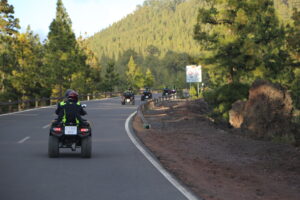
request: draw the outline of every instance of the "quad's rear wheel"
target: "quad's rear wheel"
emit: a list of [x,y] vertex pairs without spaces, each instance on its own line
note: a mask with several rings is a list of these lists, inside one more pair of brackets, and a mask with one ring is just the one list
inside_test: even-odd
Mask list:
[[89,158],[91,157],[92,147],[91,136],[87,136],[89,137],[82,138],[81,143],[81,157],[85,158]]
[[48,156],[52,158],[60,156],[59,155],[59,139],[57,137],[50,135],[49,134],[48,147]]

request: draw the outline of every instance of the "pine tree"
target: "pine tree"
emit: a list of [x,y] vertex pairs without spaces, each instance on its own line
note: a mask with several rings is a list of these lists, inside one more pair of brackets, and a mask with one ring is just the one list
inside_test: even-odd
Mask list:
[[200,8],[197,23],[194,30],[194,37],[202,46],[206,52],[206,56],[203,60],[206,65],[210,66],[210,71],[211,75],[218,76],[223,79],[222,83],[231,82],[238,82],[242,79],[246,80],[249,79],[249,74],[252,74],[252,79],[258,77],[276,80],[285,66],[286,58],[284,51],[284,29],[280,27],[279,22],[275,14],[273,3],[271,0],[254,1],[245,1],[233,0],[229,1],[208,1],[211,3],[209,8]]
[[19,23],[19,19],[15,18],[14,19],[13,13],[14,15],[14,7],[11,5],[9,5],[7,0],[1,0],[0,3],[0,34],[1,36],[6,35],[12,35],[17,33],[19,28],[20,28]]
[[16,60],[16,66],[13,70],[11,79],[12,85],[21,96],[21,99],[29,99],[33,97],[44,97],[43,95],[48,94],[49,90],[46,86],[46,82],[43,82],[42,65],[42,58],[43,56],[42,45],[40,42],[38,35],[34,35],[29,26],[28,27],[25,33],[18,34],[16,38],[16,42],[13,46],[13,48]]
[[128,66],[128,68],[126,72],[127,81],[127,85],[135,89],[139,89],[144,86],[144,80],[143,75],[140,68],[136,65],[134,60],[132,56],[131,56],[127,66]]
[[79,48],[72,28],[71,20],[68,15],[63,5],[62,0],[58,0],[56,10],[56,16],[50,25],[50,31],[48,34],[48,39],[46,45],[46,51],[45,62],[48,69],[50,86],[55,89],[58,96],[62,96],[64,90],[71,87],[73,80],[83,76],[84,76],[86,68],[86,57],[83,53]]
[[294,12],[292,18],[292,23],[287,26],[287,45],[289,52],[291,56],[291,64],[293,68],[293,80],[291,86],[293,101],[294,104],[297,109],[300,109],[300,97],[299,99],[300,93],[300,11],[294,10]]
[[290,53],[293,60],[293,66],[300,67],[300,11],[297,11],[295,8],[294,11],[292,18],[292,24],[287,26],[287,41],[288,49]]
[[128,68],[126,72],[127,82],[129,87],[134,87],[135,84],[134,81],[137,69],[137,65],[136,65],[132,56],[131,56],[127,66],[128,66]]
[[150,69],[148,68],[146,72],[145,78],[144,87],[150,87],[148,88],[153,87],[154,83],[154,77]]
[[13,49],[13,45],[17,42],[16,41],[15,37],[18,32],[19,27],[19,20],[13,16],[14,12],[14,7],[8,4],[7,0],[1,0],[0,3],[0,100],[17,99],[16,92],[13,87],[10,79],[12,76],[12,72],[15,68],[16,64],[16,60]]
[[104,83],[105,91],[112,92],[114,91],[114,87],[118,85],[119,80],[119,76],[115,71],[115,64],[112,60],[111,62],[109,62],[107,67],[106,72],[104,79]]

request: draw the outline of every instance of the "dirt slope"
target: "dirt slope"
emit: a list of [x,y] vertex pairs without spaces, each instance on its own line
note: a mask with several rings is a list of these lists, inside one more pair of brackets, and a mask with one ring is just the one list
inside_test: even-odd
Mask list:
[[202,100],[197,101],[183,102],[174,102],[164,103],[152,110],[146,111],[145,116],[152,126],[151,129],[144,129],[139,118],[137,116],[133,123],[134,128],[138,136],[150,150],[154,153],[164,166],[201,197],[207,200],[300,200],[300,150],[291,146],[256,140],[233,133],[229,130],[223,130],[219,128],[209,119],[205,115],[207,111],[207,105]]

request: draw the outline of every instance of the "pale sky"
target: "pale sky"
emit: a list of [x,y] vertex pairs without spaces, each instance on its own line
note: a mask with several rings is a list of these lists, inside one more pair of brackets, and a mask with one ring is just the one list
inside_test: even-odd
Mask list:
[[[88,37],[97,32],[120,20],[128,14],[132,13],[136,8],[137,5],[142,5],[145,0],[63,0],[63,3],[72,21],[72,26],[77,38],[80,34],[84,36],[86,32]],[[26,30],[27,25],[30,25],[35,34],[39,34],[42,40],[45,39],[49,31],[49,26],[55,16],[56,10],[56,4],[57,0],[8,0],[9,4],[14,6],[15,15],[14,16],[20,20],[21,32]]]

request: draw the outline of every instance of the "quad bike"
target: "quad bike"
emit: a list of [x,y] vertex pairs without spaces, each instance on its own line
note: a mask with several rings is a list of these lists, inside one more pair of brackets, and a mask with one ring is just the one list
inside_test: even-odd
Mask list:
[[144,91],[142,95],[141,96],[141,101],[148,100],[148,99],[152,99],[152,93],[149,91]]
[[177,97],[177,91],[175,89],[171,89],[173,90],[170,90],[170,97],[174,99],[178,98]]
[[59,149],[62,148],[69,148],[73,151],[76,151],[77,148],[81,148],[81,157],[86,158],[90,158],[91,156],[92,145],[91,140],[92,133],[91,128],[89,123],[85,122],[84,125],[79,125],[72,123],[65,124],[61,123],[57,124],[58,123],[52,123],[50,130],[48,146],[48,153],[49,157],[58,157],[59,155]]
[[122,97],[121,104],[124,105],[127,103],[130,104],[134,105],[135,103],[135,101],[134,94],[129,92],[125,92]]
[[171,90],[167,88],[166,88],[164,89],[163,90],[162,97],[169,97],[171,94]]

